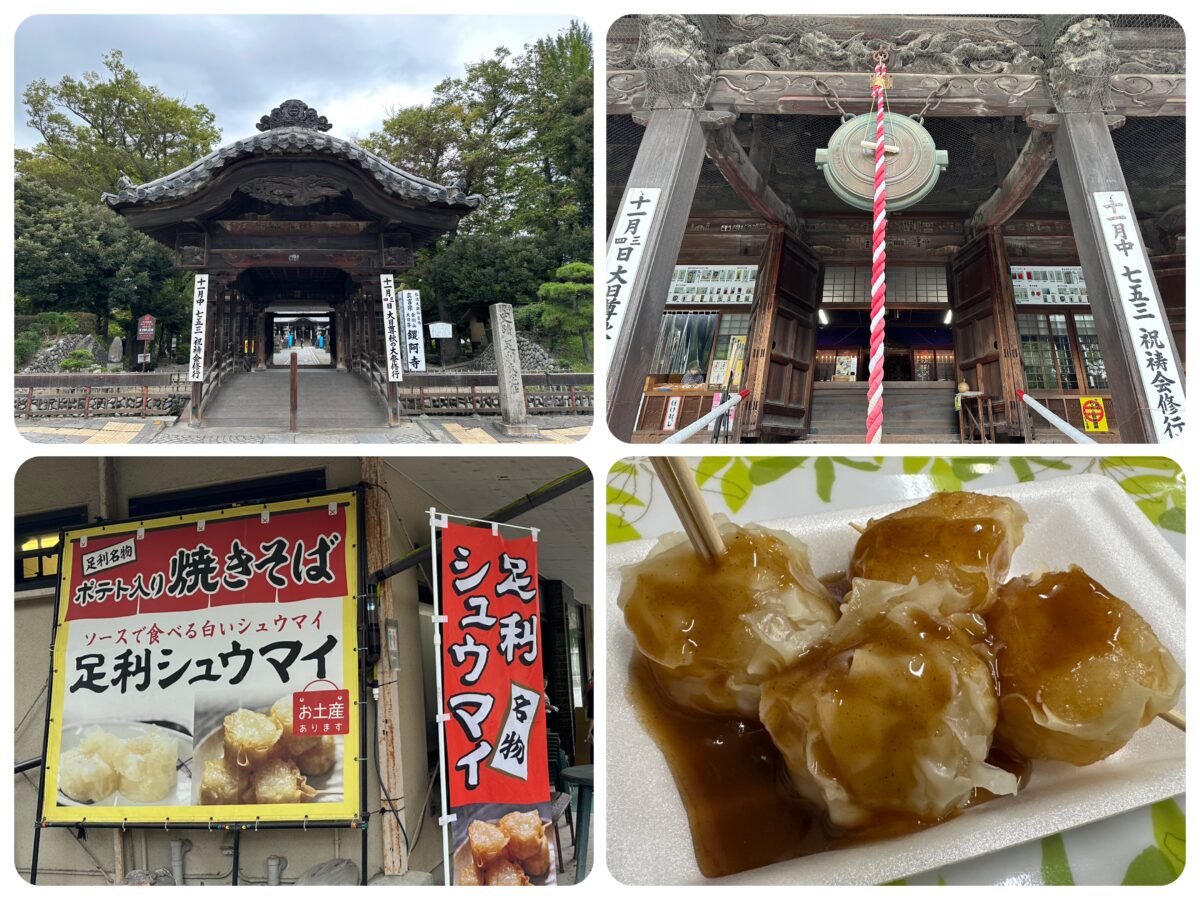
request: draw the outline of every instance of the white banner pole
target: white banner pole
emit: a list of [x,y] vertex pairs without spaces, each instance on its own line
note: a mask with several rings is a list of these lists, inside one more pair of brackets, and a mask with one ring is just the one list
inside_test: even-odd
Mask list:
[[440,595],[440,570],[437,549],[437,529],[447,524],[446,516],[438,514],[435,508],[430,508],[430,544],[432,559],[431,571],[434,614],[432,618],[435,661],[437,707],[436,718],[438,729],[440,784],[441,790],[441,816],[439,822],[442,828],[444,884],[449,887],[452,883],[452,873],[450,865],[450,827],[455,818],[449,811],[448,786],[445,728],[448,716],[444,711],[444,678],[442,660],[442,634],[441,627],[446,618],[442,611]]

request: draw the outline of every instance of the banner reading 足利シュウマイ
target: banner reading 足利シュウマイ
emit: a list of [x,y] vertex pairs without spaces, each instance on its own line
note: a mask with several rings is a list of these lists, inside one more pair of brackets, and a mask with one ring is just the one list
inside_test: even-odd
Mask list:
[[533,537],[506,539],[488,529],[450,523],[442,532],[441,581],[442,612],[447,619],[442,632],[445,706],[450,719],[445,725],[448,781],[450,807],[479,803],[537,804],[549,798],[546,727],[537,570],[537,543]]
[[359,816],[357,619],[356,612],[359,548],[356,495],[339,494],[72,530],[64,533],[55,639],[50,728],[45,758],[44,819],[51,822],[188,822],[350,820]]

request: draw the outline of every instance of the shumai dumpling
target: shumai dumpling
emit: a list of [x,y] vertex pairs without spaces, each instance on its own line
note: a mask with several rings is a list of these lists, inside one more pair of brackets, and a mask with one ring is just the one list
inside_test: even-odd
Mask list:
[[528,886],[530,882],[523,869],[517,864],[506,858],[502,858],[486,868],[485,883],[489,886]]
[[460,886],[484,886],[483,872],[472,863],[467,863],[458,868],[454,884]]
[[224,753],[226,758],[236,761],[237,765],[244,767],[258,767],[271,757],[282,735],[282,726],[271,716],[242,708],[227,715],[224,720]]
[[175,738],[157,731],[123,741],[113,764],[119,777],[119,790],[124,797],[135,801],[150,802],[162,800],[175,789],[177,782],[178,746]]
[[282,803],[298,803],[309,799],[317,793],[307,785],[306,780],[294,763],[283,759],[274,758],[268,760],[254,772],[253,779],[254,794],[256,802],[265,804]]
[[276,701],[271,708],[269,715],[281,726],[281,740],[286,748],[293,756],[304,753],[317,745],[320,739],[320,735],[294,735],[293,730],[293,694],[288,694]]
[[1007,576],[1013,553],[1021,543],[1027,516],[1021,507],[1010,499],[968,492],[935,493],[926,500],[879,519],[870,520],[855,545],[848,573],[850,577],[906,584],[914,577],[920,582],[940,580],[971,596],[973,610],[982,612],[994,601],[996,588]]
[[295,755],[294,760],[301,772],[306,776],[316,776],[323,775],[332,770],[336,762],[337,745],[333,736],[318,736],[316,744],[306,751]]
[[507,850],[510,857],[521,860],[537,855],[540,851],[545,841],[544,825],[539,812],[535,810],[525,812],[510,811],[498,821],[497,826],[509,839]]
[[970,613],[971,599],[940,582],[903,585],[855,579],[841,618],[822,642],[810,650],[795,666],[763,684],[760,717],[784,759],[794,787],[803,796],[825,808],[833,825],[853,830],[882,815],[932,822],[964,806],[978,787],[998,795],[1016,793],[1017,777],[986,763],[998,711],[990,666],[976,645],[985,637],[982,619]]
[[726,552],[714,566],[699,557],[682,535],[667,536],[642,563],[625,568],[618,603],[639,650],[649,661],[659,684],[677,704],[702,712],[751,718],[757,714],[761,683],[794,662],[837,618],[835,606],[811,569],[806,546],[786,533],[754,526],[741,527],[717,517]]
[[87,752],[81,747],[63,752],[59,760],[58,786],[62,793],[79,802],[99,802],[111,796],[118,786],[118,775],[110,765],[101,757]]
[[481,869],[485,869],[498,860],[505,858],[509,837],[494,824],[481,820],[473,820],[468,826],[468,841],[475,865]]
[[124,742],[118,737],[99,727],[90,727],[84,734],[79,746],[80,750],[92,756],[100,758],[111,766],[113,766]]
[[1138,729],[1175,705],[1185,681],[1181,668],[1157,638],[1150,626],[1131,608],[1075,565],[1064,571],[1011,580],[1000,589],[998,600],[985,617],[997,647],[1000,711],[996,745],[1033,759],[1059,760],[1081,766],[1101,760],[1123,747]]
[[209,805],[241,804],[250,784],[249,770],[237,766],[234,761],[222,757],[207,760],[204,765],[200,786],[200,799],[202,804]]

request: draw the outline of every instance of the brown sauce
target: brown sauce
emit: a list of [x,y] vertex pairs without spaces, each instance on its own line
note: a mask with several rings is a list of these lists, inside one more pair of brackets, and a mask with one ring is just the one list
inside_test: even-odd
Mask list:
[[1009,553],[1004,526],[999,520],[989,518],[949,519],[942,516],[905,516],[874,521],[856,541],[850,565],[850,576],[906,584],[915,575],[919,581],[944,580],[972,595],[976,606],[983,606],[989,598],[989,572],[993,578],[1007,570]]
[[[785,765],[764,726],[759,721],[701,715],[681,709],[666,698],[645,658],[635,651],[630,668],[630,697],[643,723],[665,755],[686,809],[699,868],[706,877],[720,877],[791,859],[918,831],[943,820],[920,820],[898,816],[882,817],[868,828],[849,832],[832,827],[823,811],[795,794],[788,781]],[[1028,779],[1029,763],[993,752],[987,762],[1018,774],[1022,788]],[[993,798],[990,793],[979,790],[968,806]]]

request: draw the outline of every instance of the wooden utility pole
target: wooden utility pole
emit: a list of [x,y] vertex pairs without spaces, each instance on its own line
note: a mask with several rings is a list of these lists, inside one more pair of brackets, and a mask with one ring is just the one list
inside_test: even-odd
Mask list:
[[[383,811],[380,817],[383,848],[383,874],[400,875],[408,871],[409,861],[404,851],[404,838],[397,821],[405,819],[405,797],[399,717],[399,694],[398,690],[399,662],[391,637],[399,620],[396,601],[390,581],[384,580],[378,584],[377,604],[381,649],[378,671],[379,695],[375,710],[378,726],[378,742],[376,748],[381,776],[380,799]],[[386,565],[393,555],[390,551],[391,523],[389,503],[385,491],[389,471],[380,457],[365,457],[362,464],[362,479],[368,486],[365,499],[365,534],[368,572],[374,572]]]

